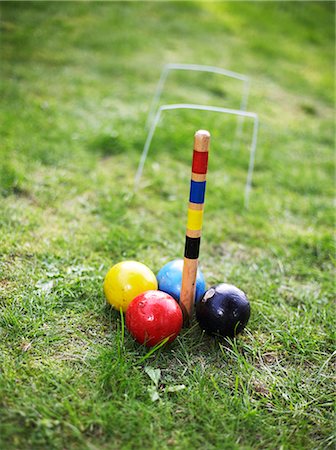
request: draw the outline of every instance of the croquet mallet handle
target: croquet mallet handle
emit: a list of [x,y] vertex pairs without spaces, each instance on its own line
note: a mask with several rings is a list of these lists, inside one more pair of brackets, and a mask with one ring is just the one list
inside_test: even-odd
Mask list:
[[203,218],[203,214],[206,184],[206,178],[208,163],[208,156],[210,140],[210,133],[204,130],[200,130],[195,133],[194,140],[194,149],[193,154],[188,213],[185,247],[180,303],[183,313],[185,326],[190,325],[192,317],[195,297],[197,271]]

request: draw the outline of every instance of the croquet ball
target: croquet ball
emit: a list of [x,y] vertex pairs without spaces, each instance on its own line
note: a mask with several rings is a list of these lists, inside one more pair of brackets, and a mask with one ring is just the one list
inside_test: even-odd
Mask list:
[[163,341],[164,339],[169,337],[168,342],[172,342],[181,330],[183,319],[181,308],[173,298],[169,294],[159,291],[150,290],[139,295],[132,300],[126,312],[126,326],[129,331],[136,341],[149,347],[151,347]]
[[157,281],[153,272],[145,265],[139,262],[133,261],[123,261],[113,266],[108,272],[105,278],[103,288],[107,300],[115,309],[119,310],[120,306],[125,313],[129,304],[135,297],[145,291],[157,289]]
[[[157,275],[158,285],[160,290],[169,294],[177,301],[180,302],[180,296],[182,280],[183,264],[183,259],[176,259],[164,265],[160,270]],[[204,277],[200,269],[197,270],[196,285],[196,289],[195,302],[199,301],[205,292],[206,288]]]
[[196,306],[196,316],[201,328],[209,334],[217,334],[224,336],[233,337],[241,332],[248,322],[250,315],[250,305],[244,292],[233,285],[222,283],[207,290],[201,300]]

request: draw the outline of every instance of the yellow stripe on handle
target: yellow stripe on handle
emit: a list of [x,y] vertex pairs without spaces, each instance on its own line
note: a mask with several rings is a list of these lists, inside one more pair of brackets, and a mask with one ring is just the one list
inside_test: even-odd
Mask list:
[[203,218],[203,210],[193,210],[189,208],[188,211],[187,228],[191,230],[201,230],[202,226]]
[[[210,136],[209,132],[204,130],[200,130],[195,133],[194,142],[194,148],[190,192],[190,199],[188,211],[186,238],[180,302],[183,313],[185,325],[189,325],[192,318],[195,295],[199,250],[203,217],[205,185],[207,168],[208,156],[207,154],[209,150]],[[196,183],[204,183],[201,185]]]

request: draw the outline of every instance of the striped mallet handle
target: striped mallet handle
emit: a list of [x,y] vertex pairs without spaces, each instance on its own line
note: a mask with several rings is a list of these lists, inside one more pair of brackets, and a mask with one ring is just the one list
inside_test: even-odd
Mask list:
[[203,217],[204,202],[208,161],[208,155],[210,139],[210,135],[208,131],[200,130],[195,133],[190,190],[187,224],[183,270],[180,302],[183,312],[185,325],[189,325],[192,318],[195,295],[197,270]]

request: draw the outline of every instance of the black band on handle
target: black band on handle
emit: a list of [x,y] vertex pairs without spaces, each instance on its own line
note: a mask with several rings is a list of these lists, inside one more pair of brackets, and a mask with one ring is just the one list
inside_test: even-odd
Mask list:
[[196,238],[192,238],[186,235],[185,250],[184,256],[189,259],[198,259],[200,246],[200,242],[201,238],[199,237]]

